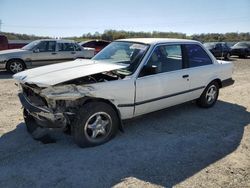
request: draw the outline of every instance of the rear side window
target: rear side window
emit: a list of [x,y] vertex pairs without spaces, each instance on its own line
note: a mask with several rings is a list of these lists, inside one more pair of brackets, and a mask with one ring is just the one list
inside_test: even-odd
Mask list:
[[35,49],[38,49],[40,53],[41,52],[53,52],[55,51],[56,43],[55,41],[41,41],[36,47]]
[[58,43],[58,51],[75,51],[74,48],[74,43]]
[[197,67],[207,65],[213,64],[212,60],[210,58],[203,48],[200,46],[196,44],[185,44],[186,48],[189,62],[189,67]]
[[77,44],[75,42],[74,47],[75,45],[75,50],[77,51],[81,51],[81,47]]

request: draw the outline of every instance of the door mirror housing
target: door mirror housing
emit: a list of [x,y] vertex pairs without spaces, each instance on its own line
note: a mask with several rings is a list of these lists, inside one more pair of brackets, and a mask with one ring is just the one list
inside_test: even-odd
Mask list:
[[158,73],[158,67],[155,65],[148,65],[144,66],[139,76],[140,77],[147,76],[148,75],[152,75]]
[[39,53],[41,51],[38,49],[39,48],[33,50],[34,53]]

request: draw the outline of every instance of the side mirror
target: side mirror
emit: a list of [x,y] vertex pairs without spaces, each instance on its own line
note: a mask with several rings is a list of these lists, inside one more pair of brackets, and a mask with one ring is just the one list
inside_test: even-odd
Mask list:
[[144,76],[156,74],[158,71],[157,72],[158,68],[156,65],[147,65],[145,66],[144,66],[140,74],[140,76]]
[[39,53],[41,51],[38,49],[34,49],[33,52],[35,53]]

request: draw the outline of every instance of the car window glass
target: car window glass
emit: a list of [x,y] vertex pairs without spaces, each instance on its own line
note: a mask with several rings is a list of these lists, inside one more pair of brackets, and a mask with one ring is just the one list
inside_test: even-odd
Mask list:
[[181,45],[167,45],[163,46],[160,46],[156,47],[146,65],[143,71],[145,71],[145,69],[152,68],[152,67],[156,70],[151,73],[143,73],[139,75],[142,76],[165,72],[168,72],[182,69],[183,65],[183,63]]
[[74,45],[75,47],[76,52],[77,51],[81,51],[81,49],[79,45],[75,43]]
[[58,43],[58,51],[74,51],[74,43]]
[[54,41],[41,41],[36,47],[36,49],[40,50],[38,51],[41,52],[51,52],[55,51],[56,42]]
[[142,44],[130,42],[112,42],[112,43],[102,50],[95,56],[94,55],[93,60],[103,61],[109,63],[122,64],[126,66],[125,68],[117,70],[115,71],[123,75],[131,75],[137,68],[148,49],[149,46],[145,44]]
[[39,43],[36,47],[36,49],[40,50],[38,51],[41,52],[46,52],[46,50],[47,42],[45,41],[43,41]]
[[186,47],[188,57],[189,61],[189,67],[195,67],[207,65],[212,64],[212,61],[208,55],[205,51],[201,46],[194,44],[187,44]]
[[48,52],[52,52],[55,51],[56,43],[55,41],[49,41],[47,44],[47,50]]

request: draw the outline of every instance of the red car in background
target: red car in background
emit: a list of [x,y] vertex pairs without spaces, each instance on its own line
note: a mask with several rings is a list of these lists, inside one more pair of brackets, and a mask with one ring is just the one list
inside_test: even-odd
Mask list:
[[16,49],[21,48],[31,42],[30,40],[8,40],[6,36],[2,35],[0,35],[0,52],[1,50]]
[[84,41],[79,43],[79,45],[83,46],[81,47],[85,47],[94,48],[95,50],[95,54],[97,54],[99,52],[105,47],[109,44],[110,44],[110,41],[100,40],[87,40],[89,41]]

